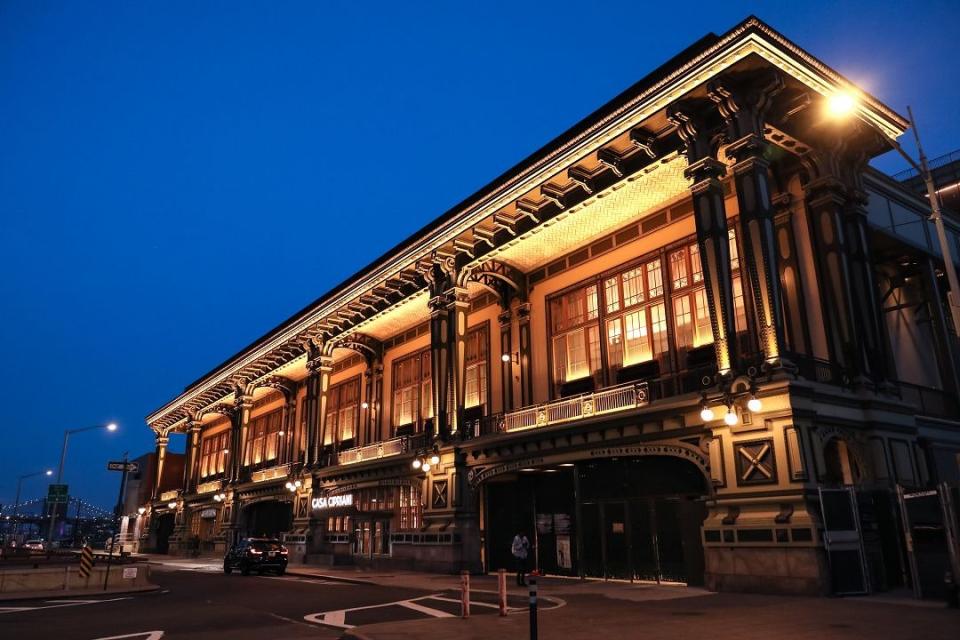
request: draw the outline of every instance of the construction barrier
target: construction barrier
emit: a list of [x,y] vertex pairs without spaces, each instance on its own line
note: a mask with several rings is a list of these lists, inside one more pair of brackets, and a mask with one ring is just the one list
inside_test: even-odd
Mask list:
[[80,564],[80,575],[83,579],[89,577],[94,563],[92,549],[89,545],[85,545],[81,551]]

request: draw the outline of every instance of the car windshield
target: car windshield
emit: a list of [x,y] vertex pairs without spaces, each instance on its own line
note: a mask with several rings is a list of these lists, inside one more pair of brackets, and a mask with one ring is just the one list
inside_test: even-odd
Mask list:
[[275,551],[280,550],[281,546],[280,542],[277,540],[251,540],[249,543],[252,548],[261,551]]

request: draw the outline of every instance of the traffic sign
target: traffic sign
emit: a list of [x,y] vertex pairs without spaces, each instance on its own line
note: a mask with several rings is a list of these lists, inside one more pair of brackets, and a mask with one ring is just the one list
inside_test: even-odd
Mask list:
[[137,462],[111,461],[107,464],[107,469],[111,471],[125,471],[129,473],[135,473],[139,470],[139,466]]
[[60,503],[64,504],[68,502],[68,485],[64,484],[49,484],[48,491],[47,502],[53,504]]

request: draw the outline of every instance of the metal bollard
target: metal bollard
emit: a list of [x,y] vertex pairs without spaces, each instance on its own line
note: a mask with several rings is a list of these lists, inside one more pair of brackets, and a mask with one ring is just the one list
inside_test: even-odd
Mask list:
[[529,579],[529,606],[530,628],[530,640],[537,640],[538,633],[537,624],[537,579],[535,576],[531,575]]
[[470,614],[470,572],[464,569],[461,573],[461,618],[468,618]]
[[506,570],[502,568],[498,570],[498,600],[500,616],[507,616],[507,598],[506,575]]

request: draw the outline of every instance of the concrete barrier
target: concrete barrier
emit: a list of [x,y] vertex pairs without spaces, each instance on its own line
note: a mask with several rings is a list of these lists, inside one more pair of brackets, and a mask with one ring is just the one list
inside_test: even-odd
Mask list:
[[[81,577],[79,565],[72,564],[55,568],[13,568],[0,570],[0,598],[4,593],[13,595],[26,592],[40,592],[61,591],[65,592],[98,589],[102,589],[106,568],[104,563],[93,567],[90,575],[86,578]],[[149,564],[141,563],[111,566],[107,586],[110,591],[128,587],[133,590],[151,585]]]

